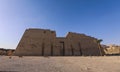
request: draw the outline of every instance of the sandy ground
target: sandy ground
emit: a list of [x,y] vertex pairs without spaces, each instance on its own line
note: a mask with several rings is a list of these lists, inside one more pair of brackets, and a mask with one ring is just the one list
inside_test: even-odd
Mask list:
[[107,56],[101,57],[32,57],[34,56],[24,57],[20,58],[16,56],[14,56],[10,59],[9,60],[9,56],[0,56],[0,72],[120,72],[120,56],[113,56],[105,57]]

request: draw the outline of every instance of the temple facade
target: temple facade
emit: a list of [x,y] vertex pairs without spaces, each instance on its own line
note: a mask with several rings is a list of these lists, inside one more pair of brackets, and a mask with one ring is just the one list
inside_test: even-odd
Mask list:
[[93,37],[88,36],[84,34],[75,33],[71,32],[67,32],[69,33],[65,36],[67,37],[56,37],[56,32],[54,31],[49,30],[45,29],[27,29],[23,35],[23,36],[18,45],[15,52],[15,55],[20,56],[99,56],[101,55],[100,52],[101,51],[97,42],[97,39]]

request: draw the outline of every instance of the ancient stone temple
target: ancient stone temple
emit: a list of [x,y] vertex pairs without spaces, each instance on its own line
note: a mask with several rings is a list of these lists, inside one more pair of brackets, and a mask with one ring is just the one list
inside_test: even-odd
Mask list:
[[15,54],[16,55],[21,56],[19,55],[26,56],[99,56],[100,54],[100,49],[97,42],[96,41],[97,39],[93,37],[87,36],[84,34],[78,34],[80,33],[67,32],[69,33],[65,36],[67,37],[56,37],[56,32],[54,31],[43,29],[27,29],[24,34],[16,49]]

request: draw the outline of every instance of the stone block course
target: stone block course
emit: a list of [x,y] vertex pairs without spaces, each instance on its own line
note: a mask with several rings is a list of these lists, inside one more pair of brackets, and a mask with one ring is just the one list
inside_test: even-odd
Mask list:
[[87,36],[84,34],[82,34],[70,32],[65,36],[67,37],[56,37],[56,35],[55,31],[48,30],[44,29],[27,29],[23,35],[23,36],[18,45],[15,52],[15,55],[30,56],[73,56],[71,55],[79,56],[86,55],[84,56],[94,55],[92,56],[100,55],[100,51],[98,45],[95,41],[96,39],[97,41],[97,39],[93,37]]

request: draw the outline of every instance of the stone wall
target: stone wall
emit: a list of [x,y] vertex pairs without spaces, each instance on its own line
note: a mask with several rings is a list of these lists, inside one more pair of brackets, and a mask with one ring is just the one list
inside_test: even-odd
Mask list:
[[66,37],[56,37],[56,32],[54,31],[42,29],[27,29],[23,35],[23,36],[16,49],[15,54],[15,55],[30,56],[80,56],[82,55],[87,56],[91,55],[92,56],[100,55],[100,51],[98,47],[98,45],[96,41],[98,39],[88,36],[87,36],[83,34],[69,32]]

